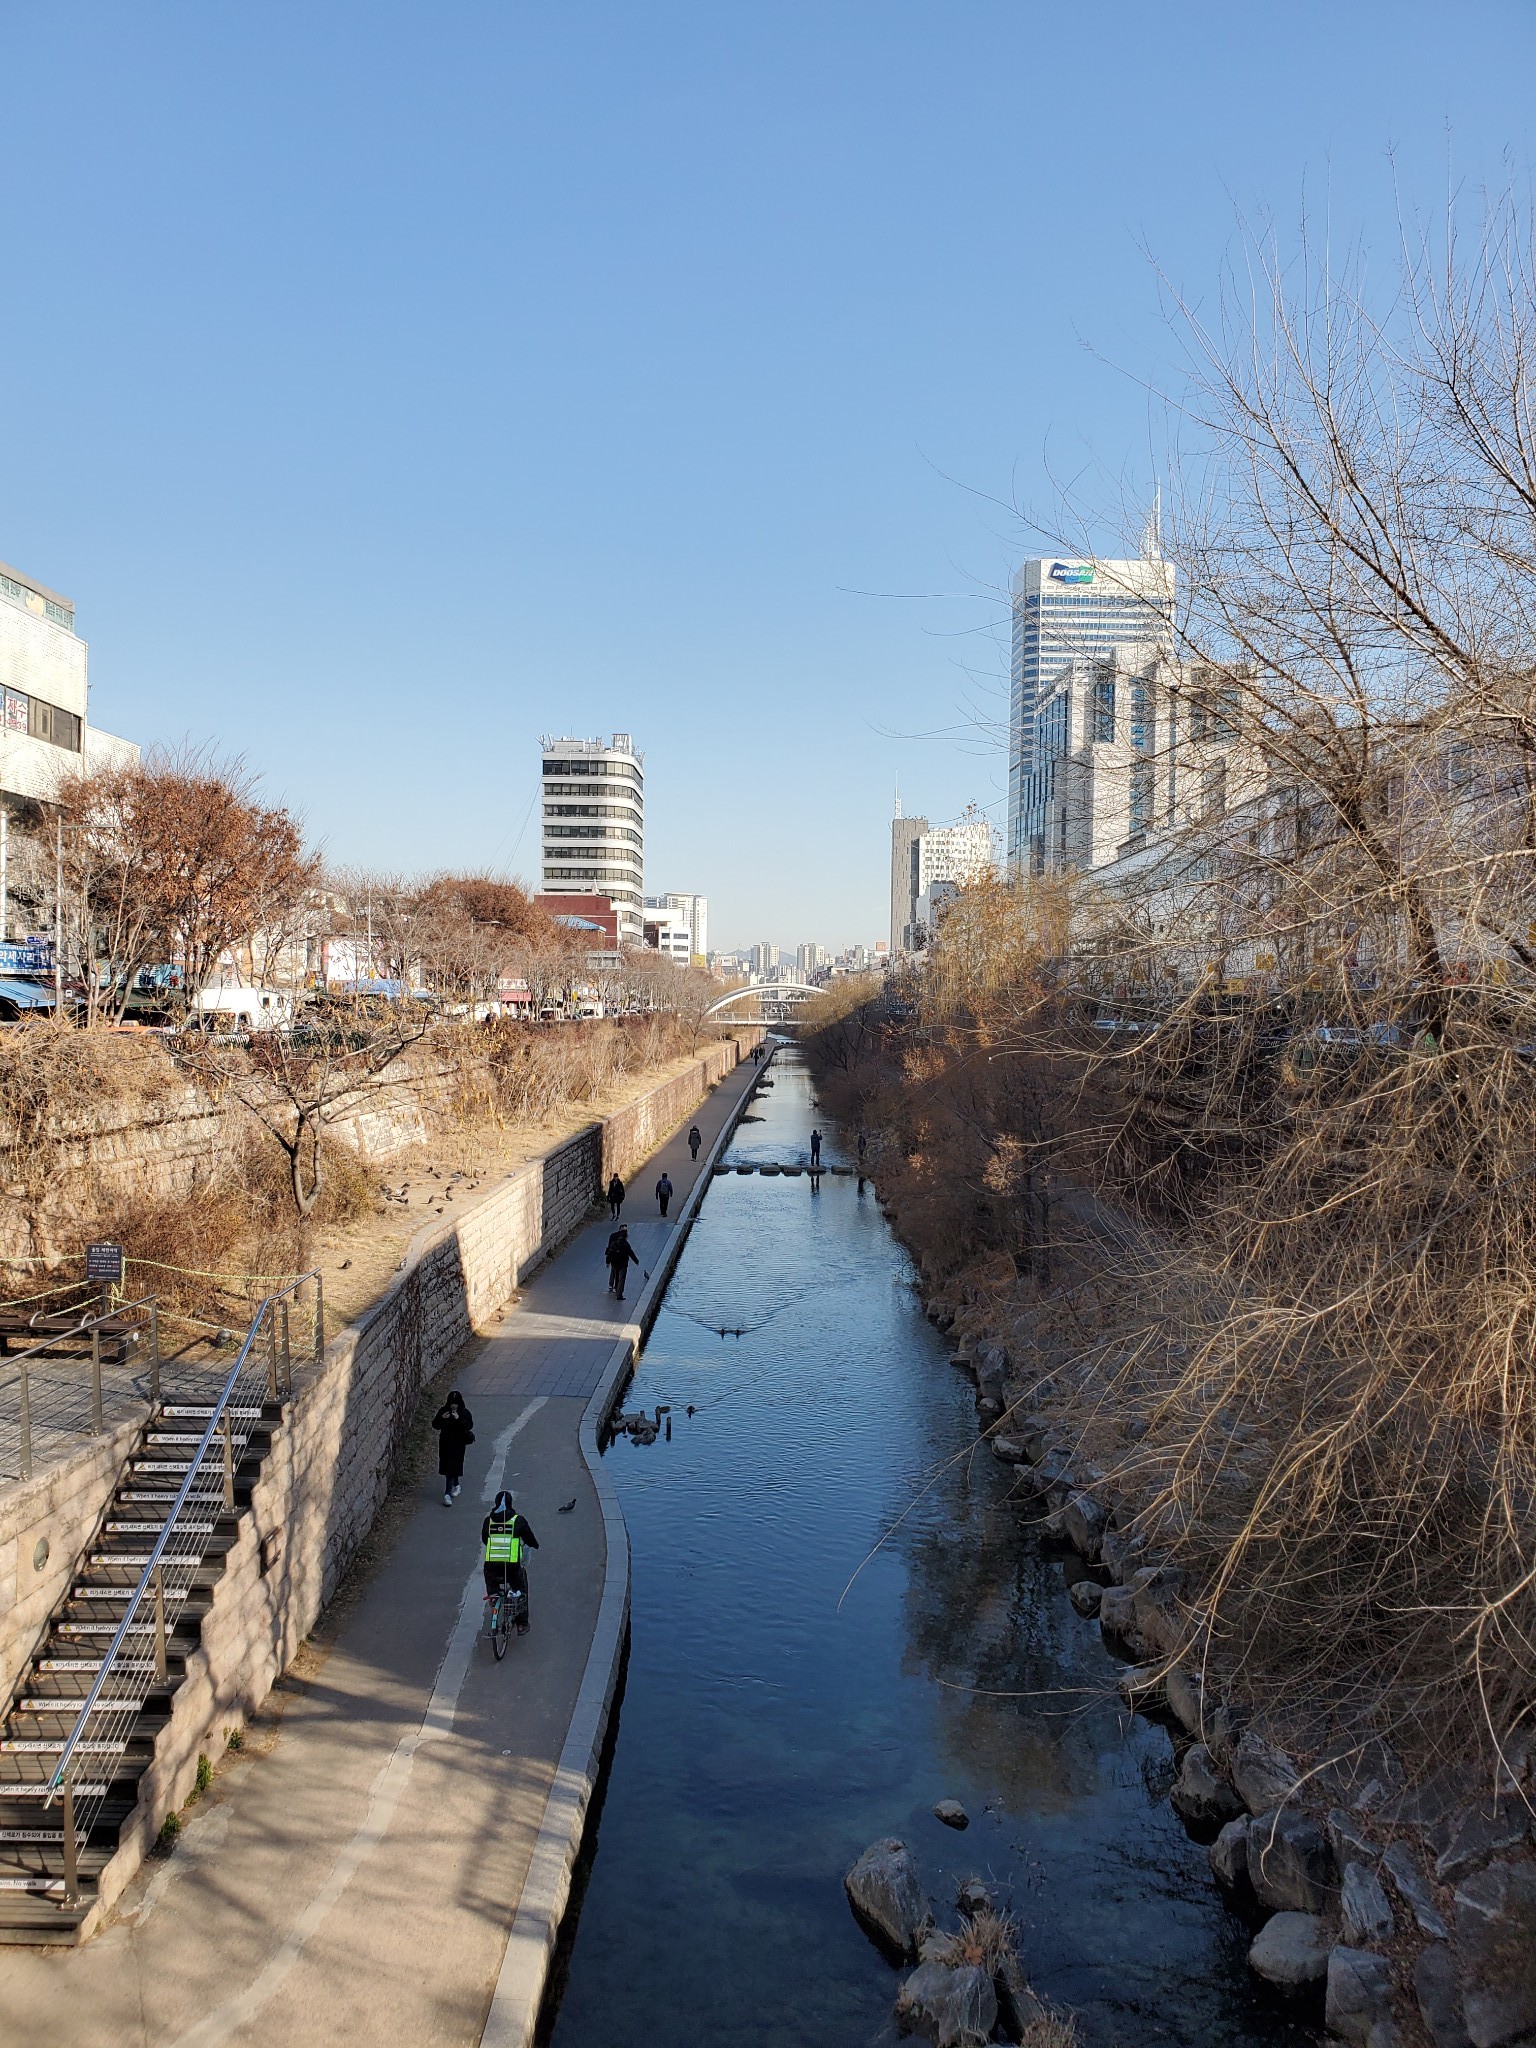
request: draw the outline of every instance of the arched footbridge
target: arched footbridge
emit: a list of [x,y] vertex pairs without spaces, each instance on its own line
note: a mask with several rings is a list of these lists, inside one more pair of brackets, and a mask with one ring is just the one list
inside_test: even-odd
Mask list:
[[733,1004],[754,1000],[759,1006],[759,1014],[733,1016],[730,1021],[757,1024],[780,1024],[793,1020],[794,1014],[808,999],[824,993],[822,989],[798,982],[778,982],[771,984],[751,985],[730,991],[710,1004],[705,1017],[723,1015]]

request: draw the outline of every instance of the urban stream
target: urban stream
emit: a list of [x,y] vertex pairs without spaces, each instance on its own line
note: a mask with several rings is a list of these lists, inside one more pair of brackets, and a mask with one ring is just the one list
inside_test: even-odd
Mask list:
[[[550,2048],[860,2048],[897,2039],[892,2009],[900,1978],[853,1921],[840,1880],[870,1840],[895,1834],[911,1844],[935,1909],[947,1925],[957,1882],[979,1875],[1018,1922],[1020,1959],[1037,1992],[1075,2012],[1084,2044],[1296,2048],[1318,2037],[1248,1979],[1245,1926],[1228,1911],[1165,1798],[1174,1773],[1169,1735],[1121,1709],[1112,1689],[1117,1665],[1068,1601],[1064,1557],[1008,1498],[1013,1476],[976,1443],[972,1389],[925,1318],[906,1254],[855,1179],[725,1175],[713,1181],[623,1406],[671,1405],[671,1436],[642,1447],[623,1437],[608,1452],[634,1547],[632,1648],[593,1848],[545,2023]],[[783,1052],[727,1160],[805,1160],[815,1111],[807,1069]],[[972,1816],[965,1833],[944,1827],[930,1809],[956,1797]],[[830,1128],[824,1159],[844,1157]]]

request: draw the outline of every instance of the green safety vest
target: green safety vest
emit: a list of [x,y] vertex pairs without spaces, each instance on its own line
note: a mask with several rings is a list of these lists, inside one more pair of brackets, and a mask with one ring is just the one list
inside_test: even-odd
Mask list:
[[513,1535],[511,1524],[501,1526],[493,1525],[487,1538],[485,1549],[485,1561],[515,1565],[521,1562],[522,1543]]

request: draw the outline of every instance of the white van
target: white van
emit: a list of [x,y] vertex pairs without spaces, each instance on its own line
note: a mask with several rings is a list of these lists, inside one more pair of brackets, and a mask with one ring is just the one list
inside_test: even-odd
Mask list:
[[254,1032],[289,1029],[294,1024],[299,998],[294,992],[258,987],[222,985],[205,988],[192,1004],[189,1021],[193,1028],[216,1032]]

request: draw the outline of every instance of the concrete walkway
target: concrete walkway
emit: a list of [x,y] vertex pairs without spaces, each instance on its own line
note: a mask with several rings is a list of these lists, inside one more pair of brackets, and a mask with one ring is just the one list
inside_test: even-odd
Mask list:
[[[113,1923],[80,1951],[0,1950],[0,2039],[51,2048],[327,2048],[336,2043],[371,2048],[528,2048],[618,1666],[628,1601],[627,1539],[607,1475],[593,1476],[592,1395],[621,1372],[664,1283],[714,1153],[758,1071],[750,1059],[720,1084],[693,1116],[704,1136],[698,1191],[682,1128],[634,1178],[624,1214],[640,1259],[623,1306],[606,1295],[601,1252],[611,1225],[594,1221],[536,1275],[497,1333],[468,1346],[457,1381],[476,1422],[461,1497],[451,1508],[431,1481],[323,1655],[304,1659],[268,1754],[232,1765],[166,1862],[150,1861],[124,1895]],[[481,1631],[480,1521],[501,1484],[513,1488],[541,1543],[531,1565],[532,1631],[496,1666]],[[660,1222],[651,1188],[664,1165],[677,1189],[670,1222]]]

